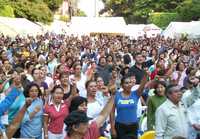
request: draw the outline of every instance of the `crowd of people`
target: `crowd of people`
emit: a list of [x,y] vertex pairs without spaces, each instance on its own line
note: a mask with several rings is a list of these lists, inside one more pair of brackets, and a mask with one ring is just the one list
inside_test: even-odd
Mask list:
[[[24,138],[47,139],[97,139],[100,137],[115,139],[137,139],[142,132],[155,130],[156,139],[198,139],[200,131],[200,113],[199,109],[200,103],[200,42],[193,40],[186,40],[165,38],[160,35],[154,38],[140,37],[136,40],[132,40],[128,37],[97,34],[93,36],[76,36],[58,35],[50,33],[33,37],[31,36],[23,37],[19,35],[14,38],[11,38],[2,34],[0,36],[0,122],[0,138]],[[140,122],[145,115],[147,118],[147,124],[146,129],[141,129]]]

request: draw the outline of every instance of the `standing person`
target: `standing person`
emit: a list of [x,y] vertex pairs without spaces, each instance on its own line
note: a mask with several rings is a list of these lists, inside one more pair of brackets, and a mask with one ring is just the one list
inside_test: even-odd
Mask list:
[[154,96],[150,96],[148,100],[147,107],[148,108],[147,111],[147,126],[148,130],[154,130],[155,128],[155,113],[158,107],[166,101],[165,91],[166,87],[165,82],[161,81],[156,81],[156,83],[154,87],[155,91],[154,90],[155,95]]
[[59,77],[60,84],[64,90],[64,94],[63,99],[65,100],[66,99],[73,93],[77,95],[79,95],[78,89],[76,88],[76,84],[74,87],[71,83],[70,85],[69,78],[69,73],[63,72],[65,73],[61,73]]
[[182,94],[180,90],[180,87],[175,85],[169,85],[167,88],[166,94],[167,96],[167,100],[156,110],[155,121],[156,135],[156,139],[170,139],[174,137],[175,136],[179,136],[186,137],[187,139],[188,122],[186,117],[186,113],[185,109],[181,103],[180,101],[182,96]]
[[44,119],[44,135],[45,139],[62,139],[64,138],[63,133],[64,120],[67,115],[68,117],[69,111],[70,102],[74,94],[71,94],[68,99],[63,101],[64,91],[64,90],[61,86],[57,85],[56,87],[55,85],[51,93],[52,97],[52,98],[51,102],[47,105],[45,107],[44,112],[45,110]]
[[140,84],[141,81],[143,76],[144,76],[144,72],[145,73],[143,69],[142,68],[142,64],[144,63],[144,59],[141,53],[136,53],[135,56],[135,65],[130,68],[129,70],[129,74],[131,75],[135,75],[136,79],[136,84]]
[[33,99],[32,103],[31,104],[28,108],[24,116],[23,120],[21,124],[21,128],[20,133],[21,138],[29,138],[42,139],[42,135],[43,119],[43,102],[41,98],[39,97],[42,95],[41,91],[39,87],[36,83],[31,83],[31,84],[27,86],[27,87],[24,91],[24,93],[25,97],[29,97]]
[[87,96],[88,103],[87,104],[87,116],[90,118],[94,119],[98,116],[102,109],[103,108],[101,104],[96,100],[97,86],[96,82],[91,80],[90,80],[86,82]]
[[[115,101],[112,113],[111,114],[111,128],[112,136],[115,138],[119,139],[123,139],[130,136],[137,138],[138,122],[137,113],[137,109],[138,101],[143,92],[145,85],[147,81],[147,77],[145,75],[138,89],[134,91],[131,91],[132,86],[132,82],[130,77],[123,77],[121,81],[121,86],[122,84],[123,91],[117,92],[115,97]],[[117,111],[117,115],[115,119],[115,116],[115,107]]]
[[79,96],[77,96],[73,98],[71,102],[71,104],[69,108],[69,111],[70,113],[74,111],[78,111],[87,112],[87,99],[83,97]]
[[[112,110],[112,109],[114,102],[114,96],[112,95],[109,100],[108,102],[96,119],[90,124],[88,123],[90,119],[87,116],[85,112],[81,111],[75,111],[69,114],[69,116],[65,119],[65,123],[67,126],[67,137],[66,135],[65,139],[98,139],[98,137],[100,137],[99,129],[105,121],[109,115]],[[114,92],[113,90],[112,93]]]
[[[21,69],[15,69],[17,70],[13,70],[12,77],[12,79],[10,81],[11,84],[10,85],[18,86],[20,92],[21,92],[19,96],[16,99],[9,109],[8,112],[8,121],[10,125],[11,123],[15,117],[19,112],[21,108],[22,108],[25,103],[25,98],[23,93],[23,89],[21,81],[22,81],[23,70]],[[20,130],[19,128],[13,137],[15,138],[19,138],[20,136]]]
[[190,83],[191,89],[187,91],[189,92],[183,94],[182,101],[183,102],[185,107],[187,110],[187,114],[189,121],[189,129],[188,131],[189,135],[188,139],[194,139],[198,138],[198,136],[200,129],[200,113],[199,109],[200,105],[200,80],[199,75],[198,75],[196,70],[192,70],[189,75],[188,78],[188,82]]
[[182,62],[178,62],[176,66],[176,70],[173,72],[171,76],[172,76],[171,79],[173,83],[179,85],[181,87],[185,86],[184,85],[184,79],[185,79],[187,75],[186,74],[186,69],[188,68],[186,68],[184,63],[181,61]]
[[48,90],[48,86],[46,82],[45,83],[41,77],[43,76],[43,72],[39,69],[38,68],[34,68],[32,71],[32,75],[34,80],[33,83],[37,83],[35,84],[39,85],[42,95],[42,98],[45,103],[49,102],[48,101],[48,92],[47,94]]
[[111,68],[113,68],[109,65],[107,65],[107,62],[105,57],[100,57],[99,59],[99,63],[97,67],[96,68],[96,72],[98,76],[102,77],[105,84],[106,85],[108,85],[109,81],[109,80],[111,77],[110,72],[111,74]]
[[[0,102],[0,119],[3,115],[9,108],[13,103],[18,96],[20,95],[20,91],[14,86],[14,87],[9,88],[9,92],[7,96],[6,95],[5,99]],[[0,120],[0,138],[2,138],[5,133],[5,128],[1,122]]]
[[106,91],[106,85],[105,87],[104,82],[102,78],[102,77],[99,76],[95,78],[97,79],[95,80],[97,85],[96,99],[103,107],[107,102],[108,100],[110,95],[108,91]]
[[55,52],[51,51],[50,53],[49,51],[48,58],[48,69],[49,73],[51,73],[52,76],[54,72],[56,67],[58,64],[57,59],[55,55]]
[[74,71],[74,75],[70,75],[69,78],[70,82],[75,81],[76,81],[76,86],[79,91],[80,96],[85,97],[87,96],[87,92],[85,86],[86,81],[88,80],[86,75],[82,73],[81,69],[82,69],[81,65],[78,63],[79,64],[74,64],[73,67]]

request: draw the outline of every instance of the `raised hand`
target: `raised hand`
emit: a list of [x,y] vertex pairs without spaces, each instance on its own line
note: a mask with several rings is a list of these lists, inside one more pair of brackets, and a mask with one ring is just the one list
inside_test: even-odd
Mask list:
[[26,98],[25,104],[27,108],[28,107],[31,105],[31,104],[33,100],[32,98]]
[[35,107],[34,112],[37,113],[41,110],[41,105],[40,107],[39,105]]

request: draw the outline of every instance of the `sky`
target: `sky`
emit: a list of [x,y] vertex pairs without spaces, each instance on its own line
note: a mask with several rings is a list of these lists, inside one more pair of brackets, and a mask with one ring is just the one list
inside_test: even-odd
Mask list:
[[[80,9],[85,12],[88,17],[95,17],[93,16],[97,15],[98,11],[99,11],[104,8],[104,5],[102,1],[100,0],[79,0],[78,7]],[[95,3],[96,1],[96,5]]]

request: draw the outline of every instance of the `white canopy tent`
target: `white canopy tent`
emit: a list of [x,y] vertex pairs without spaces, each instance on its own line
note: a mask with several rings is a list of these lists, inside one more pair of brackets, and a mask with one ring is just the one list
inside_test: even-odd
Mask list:
[[124,17],[72,17],[70,28],[72,33],[79,34],[101,34],[99,33],[106,34],[124,34],[124,29],[126,26],[126,24],[123,18]]
[[[36,36],[38,34],[42,34],[42,30],[41,26],[38,25],[24,18],[14,18],[4,17],[0,17],[0,24],[5,26],[14,32],[23,36],[29,35]],[[0,32],[6,33],[5,31],[3,32],[3,30],[0,30]]]
[[183,34],[187,34],[189,39],[199,39],[200,37],[200,21],[192,21],[190,22],[171,22],[162,34],[166,39],[167,37],[174,38],[180,38]]
[[38,22],[38,24],[42,26],[44,32],[52,32],[56,34],[68,34],[70,31],[70,29],[66,22],[58,20],[54,20],[50,25],[48,25]]
[[139,37],[143,37],[146,33],[147,37],[151,38],[149,37],[155,37],[162,32],[162,29],[157,26],[153,24],[128,24],[125,29],[125,35],[128,36],[133,37],[131,38],[137,39]]
[[0,33],[4,33],[2,34],[7,35],[11,37],[14,37],[18,35],[18,33],[14,30],[8,26],[4,24],[0,23]]
[[186,33],[187,26],[188,28],[189,26],[189,22],[171,22],[168,26],[163,32],[162,35],[164,35],[165,38],[169,37],[170,38],[180,38],[182,34]]
[[188,32],[187,30],[188,36],[188,38],[191,39],[200,39],[200,21],[192,21],[191,23],[190,21],[190,26],[187,28]]
[[145,34],[143,30],[143,29],[145,25],[143,24],[128,24],[125,29],[125,34],[126,36],[130,36],[131,38],[136,39],[139,37],[145,36],[143,35]]
[[156,37],[156,36],[161,34],[162,31],[163,30],[154,24],[148,24],[144,27],[143,31],[146,33],[147,37],[150,37],[148,38],[152,37]]

